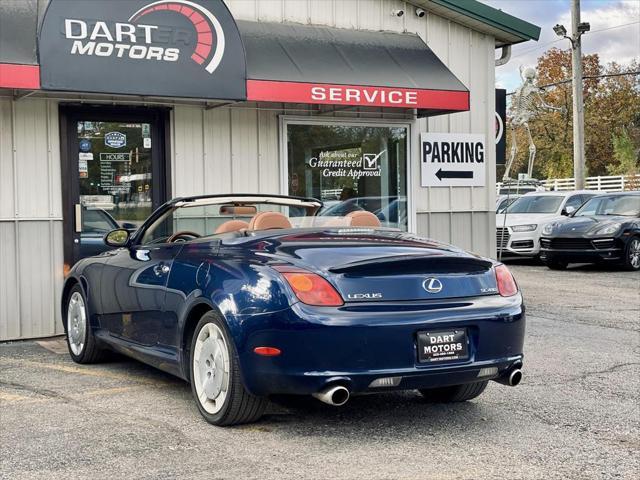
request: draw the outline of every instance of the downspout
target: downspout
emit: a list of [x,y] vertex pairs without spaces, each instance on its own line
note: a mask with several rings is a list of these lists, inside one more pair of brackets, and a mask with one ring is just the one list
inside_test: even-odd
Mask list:
[[511,45],[507,45],[502,47],[501,57],[495,60],[495,65],[496,67],[501,66],[505,64],[510,60],[511,56]]
[[[498,255],[498,259],[501,261],[504,248],[503,240],[504,238],[504,233],[506,229],[506,224],[508,212],[509,199],[510,193],[510,189],[507,189],[507,207],[503,215],[503,222],[500,239],[500,243]],[[504,65],[510,60],[511,54],[511,45],[507,45],[502,47],[501,56],[497,59],[495,59],[495,65],[496,67]],[[507,135],[506,126],[505,124],[504,129],[504,135]]]

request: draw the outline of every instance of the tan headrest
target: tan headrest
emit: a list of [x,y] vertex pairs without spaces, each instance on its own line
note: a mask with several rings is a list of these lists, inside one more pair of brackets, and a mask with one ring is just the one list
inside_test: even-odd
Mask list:
[[370,212],[366,211],[353,211],[347,215],[351,221],[350,226],[363,227],[380,227],[381,223],[377,216]]
[[280,229],[288,229],[293,227],[286,216],[278,212],[261,212],[253,217],[249,225],[249,230],[257,230]]
[[220,214],[233,215],[245,215],[247,216],[256,214],[257,210],[256,206],[242,206],[224,205],[220,207]]
[[240,220],[230,220],[218,226],[219,227],[215,230],[215,234],[219,234],[224,233],[239,231],[243,229],[248,229],[249,225],[247,222]]

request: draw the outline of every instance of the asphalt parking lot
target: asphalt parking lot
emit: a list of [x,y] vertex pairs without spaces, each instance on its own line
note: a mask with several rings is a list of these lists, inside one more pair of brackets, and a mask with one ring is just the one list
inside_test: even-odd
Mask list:
[[528,301],[528,321],[523,384],[513,389],[492,382],[483,396],[466,404],[428,405],[414,392],[354,397],[344,408],[332,408],[312,399],[279,401],[258,424],[223,429],[210,426],[199,416],[187,383],[135,362],[118,357],[103,365],[81,366],[71,362],[61,341],[0,343],[0,478],[14,479],[129,478],[250,478],[449,479],[638,478],[640,459],[640,274],[595,267],[580,267],[558,272],[536,265],[523,263],[510,265]]

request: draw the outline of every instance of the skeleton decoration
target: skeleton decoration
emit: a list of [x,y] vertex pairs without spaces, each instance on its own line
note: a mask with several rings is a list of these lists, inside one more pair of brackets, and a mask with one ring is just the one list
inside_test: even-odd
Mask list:
[[520,73],[523,83],[514,93],[512,99],[512,116],[509,128],[511,139],[511,145],[510,156],[504,173],[503,180],[508,180],[511,168],[517,153],[517,148],[516,129],[522,126],[525,128],[529,142],[529,157],[527,173],[530,179],[532,174],[534,162],[536,154],[536,147],[529,126],[529,122],[535,113],[536,109],[536,102],[541,107],[548,110],[563,111],[564,109],[550,105],[545,102],[540,94],[543,90],[534,83],[537,76],[535,69],[530,67],[524,69],[520,65]]

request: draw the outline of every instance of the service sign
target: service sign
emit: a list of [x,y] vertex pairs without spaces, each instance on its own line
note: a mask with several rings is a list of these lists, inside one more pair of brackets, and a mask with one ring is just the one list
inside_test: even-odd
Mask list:
[[485,135],[479,134],[421,133],[421,187],[478,186],[485,186],[486,160]]
[[246,99],[245,64],[244,48],[234,21],[223,0],[51,0],[45,14],[39,37],[39,52],[42,88],[56,90],[180,97],[228,99]]

